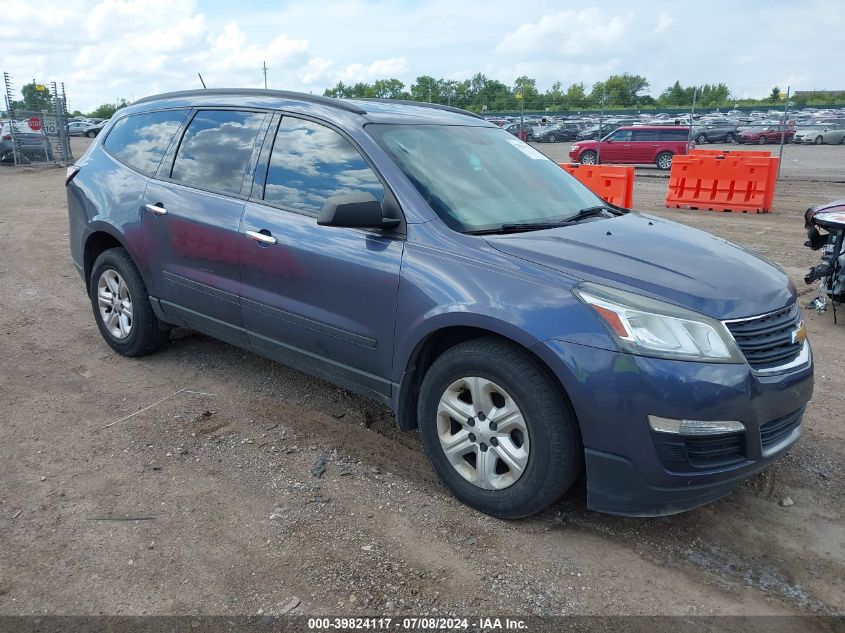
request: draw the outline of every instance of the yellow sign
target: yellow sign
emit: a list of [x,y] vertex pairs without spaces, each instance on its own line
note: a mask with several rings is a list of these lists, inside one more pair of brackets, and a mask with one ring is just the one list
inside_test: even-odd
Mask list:
[[523,98],[522,93],[516,93],[515,97],[517,101],[518,100],[521,100]]
[[41,84],[36,84],[35,86],[35,90],[38,91],[45,91],[47,90],[46,86],[45,86]]

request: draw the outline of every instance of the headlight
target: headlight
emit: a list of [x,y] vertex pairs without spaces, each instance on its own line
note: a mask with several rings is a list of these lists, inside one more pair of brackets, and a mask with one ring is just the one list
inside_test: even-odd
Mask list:
[[571,151],[575,152],[576,151],[579,149],[579,145],[575,144],[571,147]]
[[607,326],[622,349],[633,354],[673,359],[728,363],[745,363],[744,358],[727,328],[720,321],[681,307],[632,293],[592,283],[582,283],[571,291],[575,296],[594,311]]

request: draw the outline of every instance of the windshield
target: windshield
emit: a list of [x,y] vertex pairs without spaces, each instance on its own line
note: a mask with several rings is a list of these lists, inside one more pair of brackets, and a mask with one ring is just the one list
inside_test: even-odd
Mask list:
[[431,207],[446,224],[457,231],[470,232],[491,229],[507,223],[537,223],[558,221],[571,217],[582,209],[603,204],[602,200],[541,153],[499,128],[437,125],[400,125],[372,124],[365,129],[393,158]]

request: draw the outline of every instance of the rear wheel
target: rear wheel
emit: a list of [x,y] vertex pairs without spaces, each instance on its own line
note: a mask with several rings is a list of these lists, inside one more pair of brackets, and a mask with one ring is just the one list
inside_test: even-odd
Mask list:
[[597,153],[593,151],[589,150],[582,153],[579,160],[581,164],[590,165],[595,165],[597,162]]
[[553,143],[557,141],[557,139],[555,135],[554,134],[550,134],[548,137],[548,141],[551,143]]
[[695,140],[697,144],[705,144],[707,141],[707,136],[702,133],[697,136]]
[[418,418],[425,451],[439,476],[460,501],[485,513],[501,518],[517,518],[538,512],[561,497],[568,490],[581,468],[582,450],[574,414],[559,385],[536,360],[514,345],[494,338],[479,338],[456,346],[439,357],[425,375],[420,392]]
[[735,142],[736,138],[734,134],[732,133],[728,133],[725,138],[725,143],[731,144]]
[[758,144],[761,145],[763,145],[767,143],[767,138],[764,136],[760,136],[758,140]]
[[140,356],[154,352],[168,340],[169,332],[161,328],[160,323],[153,312],[145,285],[133,260],[124,248],[113,248],[103,252],[94,263],[89,284],[90,299],[98,327],[104,339],[117,352],[126,356]]
[[814,144],[819,145],[823,144],[823,137],[820,135],[814,139]]
[[667,170],[671,169],[672,162],[673,158],[673,154],[670,152],[661,152],[656,158],[655,163],[658,168],[662,170]]

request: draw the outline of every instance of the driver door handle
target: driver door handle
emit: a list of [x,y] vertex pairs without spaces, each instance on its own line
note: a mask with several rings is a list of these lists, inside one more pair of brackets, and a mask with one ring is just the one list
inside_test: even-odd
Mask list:
[[245,232],[248,237],[262,245],[274,245],[277,243],[277,239],[268,233],[256,231],[248,230]]
[[145,204],[145,208],[149,211],[158,216],[163,216],[167,214],[167,210],[160,202],[155,204]]

